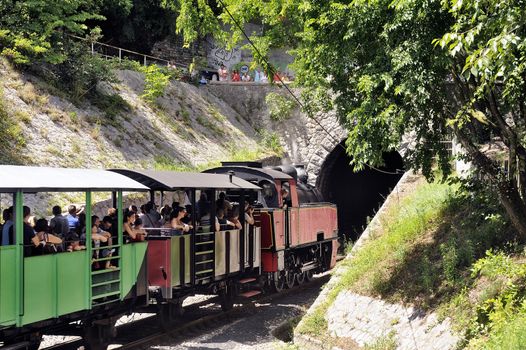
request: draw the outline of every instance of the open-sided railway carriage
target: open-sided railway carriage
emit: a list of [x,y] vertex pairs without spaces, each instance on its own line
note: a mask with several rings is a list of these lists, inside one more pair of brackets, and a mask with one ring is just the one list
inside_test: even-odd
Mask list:
[[[336,207],[328,203],[310,203],[298,194],[296,178],[279,171],[235,164],[209,170],[205,173],[180,173],[161,171],[120,169],[111,171],[0,166],[0,192],[12,193],[16,219],[15,229],[16,240],[13,246],[0,246],[0,345],[13,349],[37,344],[41,335],[67,327],[81,330],[90,348],[104,348],[115,331],[115,320],[125,313],[144,310],[158,310],[161,322],[167,325],[182,313],[182,303],[185,297],[198,293],[219,295],[223,309],[231,308],[236,296],[249,297],[268,290],[276,291],[310,279],[313,273],[328,270],[335,265],[337,246]],[[73,192],[84,191],[86,202],[86,227],[90,227],[92,192],[110,192],[118,214],[118,240],[111,246],[116,252],[111,259],[116,262],[117,269],[92,270],[94,247],[87,231],[85,251],[28,257],[23,257],[22,212],[24,193],[47,192]],[[223,229],[215,233],[213,221],[211,226],[197,226],[196,216],[192,215],[194,229],[185,234],[171,235],[161,229],[150,229],[146,241],[124,244],[122,224],[123,192],[150,191],[150,201],[159,193],[161,198],[168,192],[184,191],[192,206],[192,213],[196,212],[196,200],[205,192],[211,205],[211,218],[215,217],[215,202],[220,192],[225,192],[229,200],[243,205],[245,200],[256,205],[254,225],[245,224],[243,211],[240,216],[241,229]]]
[[84,325],[84,336],[95,345],[99,338],[108,338],[112,330],[115,317],[119,317],[137,304],[146,304],[146,258],[147,242],[123,245],[122,228],[118,230],[118,240],[110,248],[118,252],[112,257],[118,268],[92,271],[92,253],[96,248],[92,246],[91,231],[87,229],[86,250],[35,256],[24,256],[23,215],[24,195],[45,192],[84,192],[86,202],[86,226],[91,228],[91,200],[93,192],[113,192],[118,208],[118,222],[122,224],[122,191],[148,190],[145,186],[125,176],[101,170],[58,169],[1,165],[0,170],[0,193],[11,194],[14,211],[14,244],[0,247],[0,340],[5,348],[38,347],[41,334],[79,319]]

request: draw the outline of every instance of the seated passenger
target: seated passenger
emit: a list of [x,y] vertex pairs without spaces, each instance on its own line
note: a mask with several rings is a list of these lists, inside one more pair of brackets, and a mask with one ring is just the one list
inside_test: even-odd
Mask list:
[[46,219],[43,218],[36,221],[34,229],[39,240],[40,245],[33,250],[33,255],[37,255],[57,253],[57,252],[62,251],[61,247],[62,239],[50,233],[48,223]]
[[124,216],[123,233],[125,239],[129,242],[139,242],[145,240],[146,233],[142,230],[136,230],[133,225],[134,225],[136,218],[135,214],[131,211],[127,211]]
[[2,214],[4,222],[4,224],[2,228],[0,240],[0,244],[1,246],[12,245],[14,244],[14,236],[10,230],[13,224],[13,207],[8,207],[10,208],[5,209]]
[[50,221],[49,225],[52,233],[63,239],[69,231],[69,223],[66,217],[62,215],[62,210],[60,206],[55,206],[51,209],[54,216]]

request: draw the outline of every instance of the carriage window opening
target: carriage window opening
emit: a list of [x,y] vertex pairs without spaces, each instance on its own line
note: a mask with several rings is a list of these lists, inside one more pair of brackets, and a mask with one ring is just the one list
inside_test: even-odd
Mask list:
[[14,223],[14,216],[13,195],[3,193],[0,197],[2,220],[0,226],[0,246],[7,246],[15,244],[15,236],[13,232],[10,233],[10,229]]

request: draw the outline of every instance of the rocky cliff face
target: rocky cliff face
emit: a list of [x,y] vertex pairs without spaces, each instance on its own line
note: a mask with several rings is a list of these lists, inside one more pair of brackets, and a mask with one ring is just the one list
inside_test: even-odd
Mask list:
[[117,71],[118,82],[113,84],[100,84],[94,87],[104,101],[86,101],[80,104],[74,104],[49,87],[45,82],[33,76],[16,72],[4,60],[0,65],[0,83],[2,107],[9,118],[9,123],[19,126],[18,133],[23,139],[16,154],[20,157],[11,161],[41,165],[75,167],[118,167],[127,166],[140,168],[179,164],[189,167],[231,158],[233,153],[240,149],[263,154],[269,153],[258,145],[258,137],[249,123],[224,102],[192,85],[175,81],[170,84],[154,106],[143,101],[141,96],[143,89],[143,75],[133,71]]

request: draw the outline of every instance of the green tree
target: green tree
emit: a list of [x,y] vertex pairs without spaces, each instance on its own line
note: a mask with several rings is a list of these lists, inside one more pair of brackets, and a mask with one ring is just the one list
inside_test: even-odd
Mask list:
[[[256,20],[270,28],[259,41],[271,44],[286,41],[294,44],[295,62],[298,83],[304,87],[310,112],[317,106],[335,107],[343,125],[348,129],[347,150],[356,169],[361,169],[366,164],[381,165],[383,152],[399,147],[405,134],[415,139],[405,158],[406,164],[432,177],[432,165],[437,162],[446,175],[450,173],[448,153],[441,141],[453,134],[459,140],[476,169],[488,179],[484,184],[498,193],[501,201],[522,240],[526,240],[526,186],[518,188],[513,178],[516,172],[521,184],[526,184],[526,108],[525,104],[526,8],[524,0],[350,0],[346,1],[272,0],[263,2],[252,0],[217,0],[226,7],[209,8],[204,1],[197,0],[198,6],[190,7],[195,1],[179,0],[192,15],[187,17],[180,13],[178,28],[190,41],[207,31],[222,32],[211,24],[216,23],[233,25],[226,9],[242,24]],[[490,136],[498,136],[507,147],[512,172],[510,176],[491,158],[480,150],[482,144],[494,140]],[[231,44],[241,38],[240,31],[232,26]],[[204,20],[208,26],[197,27]]]
[[50,63],[60,63],[66,59],[63,49],[63,32],[81,35],[85,33],[88,28],[86,22],[90,20],[101,20],[105,18],[97,14],[97,7],[93,1],[72,0],[66,1],[24,0],[20,1],[10,0],[0,0],[0,44],[1,54],[10,58],[17,64],[28,64],[33,59],[41,59]]

